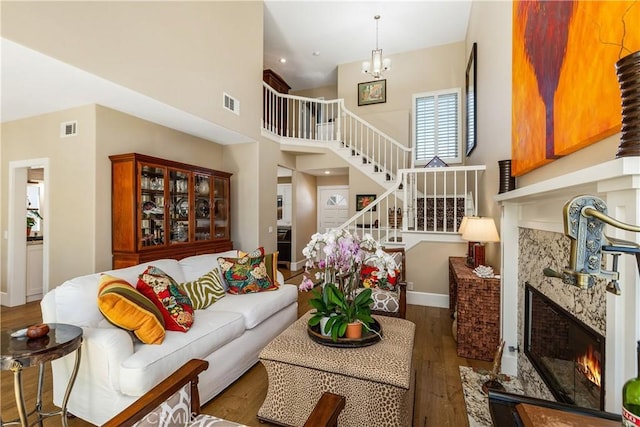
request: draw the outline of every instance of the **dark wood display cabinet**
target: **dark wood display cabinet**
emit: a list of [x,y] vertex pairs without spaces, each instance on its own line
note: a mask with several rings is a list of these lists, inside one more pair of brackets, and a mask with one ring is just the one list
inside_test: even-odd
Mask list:
[[230,173],[224,172],[134,153],[109,156],[112,163],[112,237],[113,269],[121,268],[163,258],[181,259],[188,256],[225,251],[234,248],[230,236]]

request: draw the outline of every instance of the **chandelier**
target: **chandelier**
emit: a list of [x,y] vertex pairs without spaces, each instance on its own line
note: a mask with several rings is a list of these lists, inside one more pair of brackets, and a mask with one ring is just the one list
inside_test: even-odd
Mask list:
[[377,79],[381,78],[384,72],[391,69],[391,61],[389,58],[383,59],[382,56],[382,49],[379,49],[378,44],[378,23],[381,15],[375,15],[374,18],[376,22],[376,46],[375,50],[372,50],[372,54],[371,61],[366,61],[362,63],[362,72],[370,75],[374,78]]

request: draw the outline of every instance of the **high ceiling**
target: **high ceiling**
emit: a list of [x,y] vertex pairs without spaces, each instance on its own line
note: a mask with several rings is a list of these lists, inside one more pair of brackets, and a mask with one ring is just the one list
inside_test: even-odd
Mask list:
[[[288,1],[266,0],[264,14],[264,68],[271,68],[283,77],[294,90],[319,87],[336,84],[338,64],[368,60],[376,38],[374,15],[379,14],[379,45],[385,56],[432,46],[458,42],[465,39],[472,0],[424,1],[314,1],[310,0]],[[9,121],[90,104],[100,104],[193,135],[223,144],[249,142],[245,136],[170,106],[2,38],[2,99],[1,122]],[[282,57],[287,59],[286,63],[279,62]]]
[[[274,70],[295,90],[314,88],[336,84],[338,64],[370,60],[376,41],[376,27],[374,16],[380,14],[378,43],[385,57],[394,54],[457,42],[465,40],[471,7],[471,0],[373,1],[317,1],[309,0],[297,1],[265,0],[264,21],[264,68]],[[282,64],[280,58],[286,58],[287,62]]]

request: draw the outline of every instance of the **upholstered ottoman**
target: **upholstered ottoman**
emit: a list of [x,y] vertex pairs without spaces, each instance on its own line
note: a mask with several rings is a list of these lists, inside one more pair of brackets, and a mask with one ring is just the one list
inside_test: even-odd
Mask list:
[[399,427],[412,425],[413,409],[414,378],[412,360],[415,326],[412,322],[403,319],[379,316],[375,316],[382,328],[383,338],[377,343],[363,348],[335,348],[316,343],[309,338],[307,331],[307,322],[311,313],[306,313],[265,347],[260,354],[260,360],[266,368],[269,382],[267,396],[257,415],[260,420],[283,425],[302,426],[323,392],[327,391],[345,396],[347,405],[338,419],[340,427],[383,426]]

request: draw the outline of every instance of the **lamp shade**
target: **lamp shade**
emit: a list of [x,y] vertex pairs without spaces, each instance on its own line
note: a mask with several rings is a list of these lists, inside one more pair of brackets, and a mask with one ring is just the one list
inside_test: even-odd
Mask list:
[[461,237],[464,240],[476,242],[498,242],[500,239],[493,218],[485,217],[466,217],[468,218]]
[[467,223],[470,217],[471,218],[478,218],[474,216],[464,216],[462,219],[462,220],[458,229],[458,233],[463,234],[465,231]]

